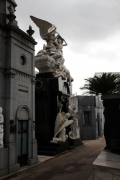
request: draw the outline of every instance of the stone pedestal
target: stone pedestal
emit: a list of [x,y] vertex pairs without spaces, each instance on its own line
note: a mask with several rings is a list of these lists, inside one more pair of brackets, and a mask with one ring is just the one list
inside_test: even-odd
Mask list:
[[69,143],[67,140],[66,142],[56,143],[47,143],[43,145],[45,146],[39,146],[38,150],[38,154],[40,155],[44,155],[53,156],[59,154],[68,150],[69,148]]
[[0,177],[4,175],[9,173],[8,165],[9,163],[9,158],[8,153],[9,149],[7,148],[2,148],[4,147],[1,148],[0,146]]
[[41,74],[37,74],[36,79],[36,84],[35,103],[35,113],[36,121],[35,119],[36,127],[36,133],[35,135],[38,143],[38,147],[44,146],[51,141],[54,135],[54,132],[55,120],[60,108],[60,105],[63,104],[62,112],[66,112],[68,111],[67,106],[68,108],[68,99],[70,95],[71,87],[70,85],[69,87],[67,80],[63,80],[61,77],[57,78],[53,77],[52,73],[43,73]]
[[74,140],[70,139],[69,140],[69,149],[70,149],[83,145],[83,144],[80,138],[78,139],[72,139]]
[[120,155],[112,153],[109,151],[104,151],[106,150],[102,151],[93,163],[93,180],[119,180],[120,178]]

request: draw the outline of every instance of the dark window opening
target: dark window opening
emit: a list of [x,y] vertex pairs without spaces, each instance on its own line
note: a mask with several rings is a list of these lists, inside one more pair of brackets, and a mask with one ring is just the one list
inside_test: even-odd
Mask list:
[[22,55],[20,58],[20,61],[23,66],[25,66],[26,62],[26,58]]
[[83,124],[86,125],[91,125],[91,123],[90,112],[86,111],[84,111],[83,118]]

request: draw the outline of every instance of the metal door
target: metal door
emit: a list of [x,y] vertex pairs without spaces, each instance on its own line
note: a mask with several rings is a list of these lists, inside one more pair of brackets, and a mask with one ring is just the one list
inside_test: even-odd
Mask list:
[[19,162],[21,166],[23,166],[27,164],[28,152],[28,121],[24,120],[22,120],[20,121],[19,119],[18,124],[18,149],[17,153],[18,159],[18,164]]

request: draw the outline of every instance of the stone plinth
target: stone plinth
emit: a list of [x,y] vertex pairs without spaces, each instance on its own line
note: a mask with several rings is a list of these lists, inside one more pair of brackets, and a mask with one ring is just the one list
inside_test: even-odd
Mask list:
[[38,155],[44,155],[53,156],[59,154],[68,150],[69,148],[69,143],[67,140],[66,142],[56,143],[47,143],[43,146],[42,144],[42,146],[38,146]]
[[[35,116],[36,120],[35,121],[36,125],[36,129],[35,134],[38,144],[38,152],[47,154],[48,156],[47,150],[50,151],[49,148],[48,144],[52,139],[54,135],[54,132],[55,120],[60,108],[61,103],[63,105],[62,110],[62,112],[67,112],[68,103],[68,99],[71,93],[71,85],[70,87],[67,81],[68,80],[63,80],[62,77],[56,78],[55,79],[52,75],[52,73],[40,73],[42,74],[37,74],[36,79],[35,101]],[[41,146],[44,147],[44,152],[41,152]],[[69,148],[64,146],[62,147],[65,147],[65,150]],[[60,152],[62,151],[59,148]],[[56,154],[56,149],[55,152]]]
[[120,155],[116,154],[113,153],[109,151],[103,150],[96,159],[93,163],[93,180],[119,180],[120,178]]
[[55,67],[54,63],[54,59],[51,57],[47,55],[43,56],[36,56],[35,59],[35,67],[39,69],[39,73],[54,72],[53,68]]
[[72,139],[74,140],[70,139],[69,140],[69,149],[70,149],[83,145],[83,144],[80,138],[76,139]]

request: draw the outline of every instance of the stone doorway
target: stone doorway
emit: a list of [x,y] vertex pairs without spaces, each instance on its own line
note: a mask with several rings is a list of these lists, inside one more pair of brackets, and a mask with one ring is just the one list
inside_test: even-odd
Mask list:
[[19,162],[21,166],[23,166],[27,164],[28,154],[28,121],[26,120],[19,120],[18,123],[18,150],[17,154],[18,164]]
[[17,111],[17,161],[20,165],[21,166],[25,166],[27,164],[28,158],[28,153],[29,145],[28,147],[29,141],[29,130],[28,126],[29,128],[30,113],[29,108],[26,106],[20,106]]

